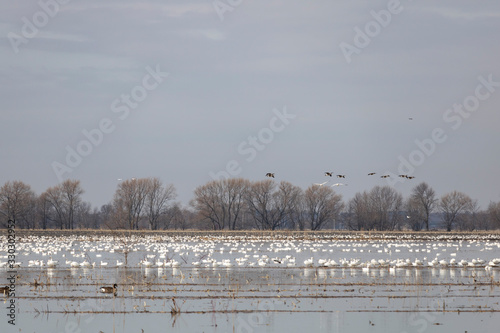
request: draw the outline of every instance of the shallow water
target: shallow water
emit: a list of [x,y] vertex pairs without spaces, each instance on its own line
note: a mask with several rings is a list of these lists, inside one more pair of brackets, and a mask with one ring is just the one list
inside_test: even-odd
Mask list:
[[[426,263],[436,258],[447,261],[481,259],[487,262],[499,257],[500,241],[474,239],[462,240],[451,239],[421,240],[387,239],[370,240],[328,239],[311,240],[290,238],[279,240],[255,237],[250,239],[183,237],[160,237],[122,238],[103,237],[85,238],[64,237],[36,238],[26,237],[18,239],[16,260],[22,265],[16,269],[16,298],[5,298],[0,323],[1,331],[46,332],[151,332],[163,331],[182,332],[274,332],[311,330],[315,332],[475,332],[497,332],[500,321],[500,269],[484,264],[475,266],[395,267],[397,259],[414,261],[418,259]],[[358,263],[352,267],[319,267],[319,259]],[[16,327],[7,324],[7,307],[13,299],[16,306]],[[31,259],[46,262],[51,258],[59,262],[55,268],[28,266]],[[99,286],[118,284],[117,295],[99,293]],[[85,262],[97,263],[93,268],[70,268],[70,261]],[[145,260],[163,265],[177,261],[180,267],[144,267]],[[366,267],[370,259],[392,261],[385,267]],[[0,270],[0,281],[7,281],[10,272],[5,267]],[[116,268],[116,261],[125,261],[124,249],[128,249],[127,264]],[[304,267],[304,261],[312,257],[312,267]],[[244,262],[235,260],[247,256]],[[295,266],[289,265],[295,257]],[[109,264],[101,267],[101,261]],[[201,262],[197,268],[193,262]]]

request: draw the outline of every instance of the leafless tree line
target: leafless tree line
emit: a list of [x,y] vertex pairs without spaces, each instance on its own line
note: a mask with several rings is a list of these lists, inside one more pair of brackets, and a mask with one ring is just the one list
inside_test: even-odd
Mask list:
[[92,208],[90,203],[83,201],[82,196],[84,192],[78,180],[67,180],[56,186],[49,188],[40,195],[36,195],[30,186],[20,181],[9,181],[0,188],[0,214],[3,218],[0,225],[5,228],[8,219],[15,219],[17,228],[64,229],[95,228],[140,230],[183,229],[243,230],[248,229],[271,230],[283,229],[306,230],[335,229],[362,230],[429,230],[431,216],[440,216],[438,227],[449,231],[454,230],[470,231],[500,228],[500,202],[491,202],[486,210],[480,210],[478,203],[462,192],[453,191],[438,198],[432,188],[424,182],[417,185],[406,199],[391,186],[377,186],[368,191],[356,193],[353,198],[344,203],[342,196],[327,186],[312,185],[304,190],[286,181],[276,182],[271,179],[253,182],[240,178],[214,180],[196,188],[188,207],[183,207],[175,201],[177,189],[171,184],[164,184],[157,178],[140,178],[121,181],[117,187],[112,201],[98,208]]
[[198,214],[200,221],[208,223],[213,230],[231,229],[229,230],[246,229],[275,230],[280,229],[305,229],[318,230],[335,221],[343,207],[341,196],[336,194],[331,188],[314,185],[304,191],[300,188],[286,181],[276,182],[272,180],[266,180],[254,182],[239,178],[215,180],[195,189],[194,198],[190,204]]
[[122,181],[118,185],[112,202],[101,207],[92,209],[90,203],[83,201],[82,196],[84,192],[78,180],[66,180],[57,186],[51,187],[38,196],[34,193],[30,186],[20,181],[9,181],[0,188],[0,216],[4,217],[2,223],[4,228],[9,219],[16,221],[16,226],[20,228],[35,228],[46,229],[50,228],[67,229],[95,228],[130,229],[148,228],[154,230],[169,227],[172,223],[182,228],[187,228],[187,218],[191,215],[177,204],[172,204],[172,200],[176,197],[175,187],[171,185],[165,185],[157,178],[143,178]]
[[427,183],[423,182],[414,187],[410,196],[406,200],[391,187],[375,187],[369,192],[357,193],[354,198],[349,201],[347,213],[344,215],[346,228],[356,230],[399,230],[406,228],[416,231],[423,230],[429,230],[429,223],[432,212],[439,214],[440,218],[439,228],[449,231],[453,230],[470,231],[477,230],[496,229],[500,228],[500,203],[491,203],[486,211],[480,211],[478,202],[462,192],[454,191],[437,198],[435,192]]
[[403,225],[403,217],[401,213],[403,209],[403,196],[397,192],[393,188],[386,186],[376,186],[369,192],[358,193],[349,201],[347,213],[344,216],[346,226],[350,229],[355,230],[394,230],[401,229]]
[[67,229],[72,229],[79,226],[78,222],[84,210],[90,210],[90,204],[82,202],[81,197],[83,190],[80,186],[80,181],[67,180],[55,187],[51,187],[39,196],[36,195],[30,186],[20,181],[9,181],[0,188],[0,215],[4,216],[6,220],[11,219],[15,221],[18,227],[23,228],[33,228],[38,227],[45,228],[49,225],[54,228]]
[[112,208],[113,216],[112,214],[109,227],[136,230],[145,226],[141,226],[141,221],[146,221],[150,230],[157,230],[163,227],[173,219],[171,202],[176,196],[176,188],[172,185],[163,185],[161,181],[157,178],[145,178],[135,179],[122,181],[118,186],[113,199]]

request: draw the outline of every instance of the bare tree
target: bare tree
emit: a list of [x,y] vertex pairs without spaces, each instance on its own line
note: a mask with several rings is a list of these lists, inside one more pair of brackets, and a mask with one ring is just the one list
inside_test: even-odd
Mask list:
[[204,185],[197,187],[194,192],[194,198],[190,203],[193,208],[198,212],[202,219],[211,222],[213,230],[223,230],[226,226],[226,214],[227,209],[223,199],[224,198],[222,181],[214,180]]
[[344,205],[342,201],[342,197],[334,192],[334,190],[330,187],[312,185],[304,192],[304,197],[306,212],[306,216],[310,223],[310,230],[320,230],[323,226],[329,222],[333,222],[338,216]]
[[169,223],[165,225],[165,229],[166,228],[170,227],[177,230],[178,229],[184,230],[193,227],[195,219],[196,213],[188,209],[184,208],[178,203],[175,203],[169,210],[167,214],[169,221]]
[[25,212],[22,216],[22,219],[24,222],[25,227],[29,229],[34,229],[37,227],[38,223],[38,198],[33,191],[28,195],[27,208]]
[[[423,218],[426,230],[429,230],[429,221],[430,215],[436,207],[438,200],[435,196],[435,192],[427,183],[423,182],[413,188],[410,199],[412,202],[412,206],[415,207],[418,212],[418,216]],[[414,217],[410,215],[411,219]]]
[[50,206],[50,208],[46,211],[48,212],[47,217],[52,220],[57,228],[63,229],[65,225],[65,210],[64,201],[61,190],[60,186],[55,186],[53,187],[49,187],[42,195]]
[[[99,210],[99,219],[97,228],[102,228],[102,226],[108,226],[112,221],[114,213],[114,209],[113,204],[109,203],[101,206]],[[112,228],[107,227],[110,229]]]
[[134,179],[127,180],[120,182],[115,193],[113,204],[116,215],[114,216],[117,220],[115,223],[116,226],[120,226],[127,227],[132,230],[139,230],[139,222],[142,216],[144,206],[146,202],[149,185],[149,181],[145,178],[138,179],[132,178]]
[[456,222],[458,229],[462,231],[472,231],[476,229],[480,226],[481,221],[480,220],[480,207],[477,200],[473,200],[471,199],[466,206],[463,211],[460,215]]
[[265,180],[253,183],[250,187],[247,197],[248,209],[251,217],[254,221],[257,228],[261,229],[274,230],[286,226],[288,221],[291,223],[289,216],[290,211],[294,208],[300,194],[300,188],[294,186],[290,183],[284,181],[280,182],[279,187],[273,180]]
[[166,213],[162,218],[162,223],[163,229],[167,229],[172,228],[177,230],[178,229],[185,229],[186,224],[181,207],[179,203],[174,203],[172,206],[167,209]]
[[182,219],[175,225],[178,225],[180,229],[184,230],[190,228],[196,228],[195,221],[196,223],[196,213],[190,209],[184,207],[180,209]]
[[273,194],[277,184],[271,180],[266,180],[253,183],[251,185],[248,192],[247,199],[250,215],[253,219],[257,228],[262,229],[275,229],[279,222],[281,224],[281,218],[277,221],[273,218],[277,210],[274,206]]
[[375,186],[370,192],[370,197],[372,209],[372,215],[374,218],[375,224],[375,228],[379,230],[393,230],[401,228],[402,217],[401,212],[403,203],[403,199],[402,195],[389,186]]
[[[192,214],[188,214],[189,220],[187,223],[189,223],[189,227],[192,228],[199,230],[213,230],[214,226],[210,223],[205,216],[200,213],[200,212],[193,208],[193,210],[188,210],[193,213]],[[176,228],[175,224],[170,228]]]
[[471,206],[472,200],[469,196],[461,192],[453,191],[442,196],[439,203],[439,207],[443,215],[443,225],[447,231],[451,231],[453,227],[457,222],[460,217],[460,215],[464,212]]
[[250,185],[249,181],[240,178],[238,179],[228,179],[223,181],[223,193],[225,193],[226,200],[227,206],[227,220],[228,224],[232,230],[237,229],[237,223],[240,219],[240,215],[245,206],[245,195],[247,190]]
[[68,179],[59,185],[65,208],[66,214],[66,229],[74,229],[74,225],[76,210],[78,209],[82,202],[81,196],[84,192],[80,185],[80,180],[70,180]]
[[172,184],[164,186],[161,181],[157,178],[150,178],[146,180],[149,182],[146,197],[147,216],[150,226],[151,230],[157,230],[160,217],[164,214],[168,208],[168,202],[176,197],[176,192],[175,188]]
[[240,216],[245,204],[245,195],[250,185],[249,181],[239,178],[234,178],[230,179],[215,180],[196,188],[194,194],[194,198],[191,202],[191,206],[207,221],[211,223],[214,230],[221,230],[227,228],[234,230],[237,229],[237,222],[240,221]]
[[348,201],[347,209],[347,213],[345,217],[347,227],[352,230],[367,230],[372,228],[370,220],[371,216],[370,197],[366,191],[362,193],[356,193],[352,199]]
[[50,201],[47,196],[47,192],[43,192],[37,199],[37,218],[39,222],[39,226],[43,229],[47,229],[49,227],[51,220],[51,213],[52,207]]
[[90,218],[88,222],[88,227],[92,229],[99,229],[102,224],[103,217],[101,215],[101,210],[97,207],[93,207],[91,212],[90,214]]
[[300,209],[301,197],[303,196],[303,192],[301,188],[290,183],[291,182],[281,181],[278,186],[278,188],[274,196],[278,207],[282,207],[285,213],[283,224],[279,227],[294,228],[294,222],[292,219],[293,214]]
[[401,229],[403,218],[402,210],[403,206],[403,199],[402,195],[389,186],[375,186],[370,192],[356,193],[354,197],[348,202],[347,217],[344,218],[347,220],[347,225],[350,229],[357,230],[370,230],[374,229],[381,230],[390,230]]
[[473,225],[475,230],[489,230],[493,228],[494,228],[491,223],[488,212],[485,210],[480,210],[473,214]]
[[87,202],[81,202],[76,208],[74,214],[74,219],[75,217],[74,224],[77,224],[76,225],[78,229],[89,228],[93,228],[93,225],[96,217],[95,216],[92,211],[91,203]]
[[305,230],[306,226],[307,216],[306,211],[306,207],[304,194],[301,188],[299,193],[298,193],[294,203],[289,209],[288,218],[290,221],[290,227],[293,229]]
[[425,224],[425,215],[424,211],[421,207],[418,202],[410,197],[406,201],[405,205],[406,215],[406,225],[414,231],[421,231]]
[[7,220],[11,219],[17,223],[21,223],[25,225],[27,221],[29,221],[28,217],[35,203],[35,193],[32,191],[30,186],[20,181],[7,181],[0,189],[0,212]]
[[[48,188],[42,195],[44,208],[43,207],[44,220],[48,218],[54,221],[59,228],[73,229],[77,211],[82,203],[82,199],[81,196],[84,192],[80,185],[80,180],[69,180],[69,179],[56,186]],[[47,209],[46,204],[50,204],[51,208]]]
[[488,205],[487,211],[489,222],[490,227],[496,229],[500,229],[500,202],[494,203],[495,202],[490,202],[489,207]]

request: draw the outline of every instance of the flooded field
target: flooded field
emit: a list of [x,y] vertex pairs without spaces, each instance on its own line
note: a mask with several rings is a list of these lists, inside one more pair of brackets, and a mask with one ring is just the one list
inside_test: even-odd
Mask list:
[[[25,234],[16,236],[15,268],[7,267],[7,240],[3,235],[0,262],[0,286],[13,284],[15,297],[0,296],[3,303],[0,327],[2,332],[232,332],[293,332],[309,330],[316,332],[477,332],[497,332],[500,321],[500,234],[351,234],[347,233],[289,234],[203,233],[129,234],[94,234],[90,232],[76,235],[62,234]],[[15,306],[15,326],[8,323],[11,303]],[[100,290],[101,286],[111,287],[108,294]]]

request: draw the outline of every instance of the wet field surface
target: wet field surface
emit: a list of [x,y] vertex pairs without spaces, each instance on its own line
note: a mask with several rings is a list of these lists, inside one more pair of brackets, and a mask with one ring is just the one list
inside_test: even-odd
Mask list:
[[[272,332],[312,330],[316,332],[477,332],[498,332],[500,321],[500,268],[495,264],[500,256],[500,242],[490,235],[458,238],[397,239],[391,238],[365,239],[338,237],[309,239],[290,237],[238,237],[162,236],[128,237],[108,236],[20,237],[16,242],[15,298],[3,297],[1,332],[225,332]],[[16,306],[15,326],[8,324],[8,307],[13,298]],[[5,266],[0,271],[0,281],[7,283],[11,270]],[[117,283],[116,293],[100,293],[100,286],[110,286]],[[0,257],[0,264],[7,260]]]

